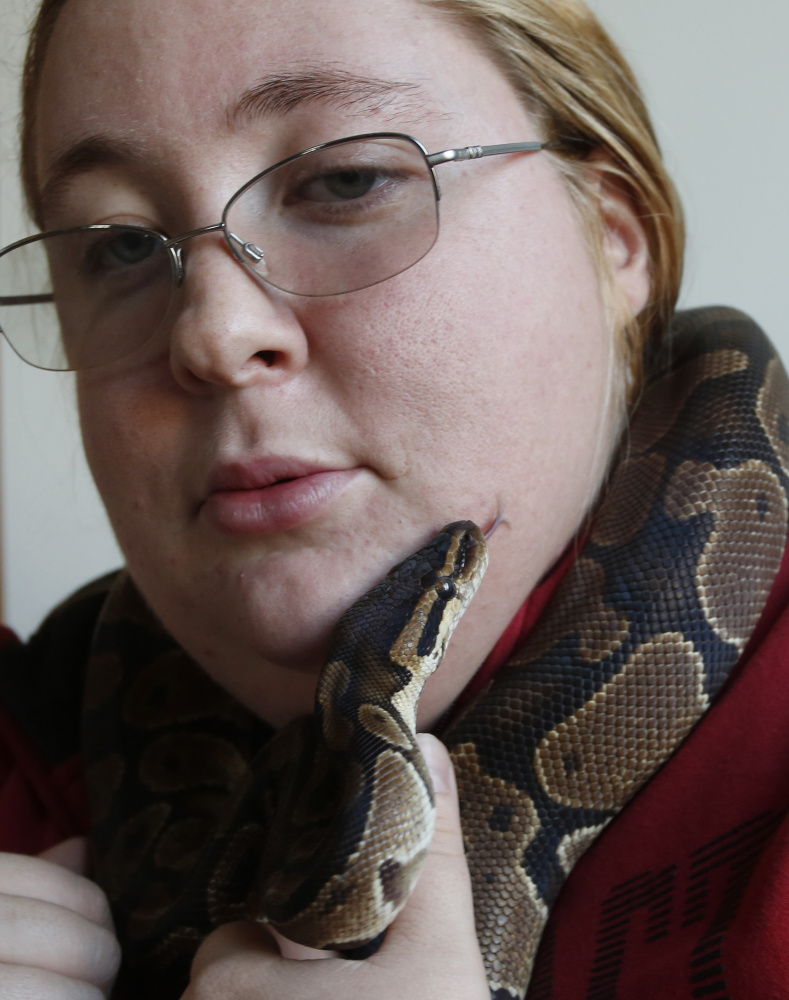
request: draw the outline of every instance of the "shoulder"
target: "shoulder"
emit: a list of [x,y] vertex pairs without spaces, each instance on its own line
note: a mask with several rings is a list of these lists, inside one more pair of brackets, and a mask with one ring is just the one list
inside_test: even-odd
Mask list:
[[85,668],[96,623],[116,573],[86,585],[57,607],[26,644],[19,641],[10,630],[0,627],[0,851],[35,854],[69,836],[87,833],[90,823],[80,750],[82,696]]
[[84,671],[96,622],[117,573],[111,573],[82,587],[54,609],[26,643],[10,640],[3,644],[0,635],[0,703],[19,728],[35,745],[47,764],[54,766],[79,750],[79,729]]

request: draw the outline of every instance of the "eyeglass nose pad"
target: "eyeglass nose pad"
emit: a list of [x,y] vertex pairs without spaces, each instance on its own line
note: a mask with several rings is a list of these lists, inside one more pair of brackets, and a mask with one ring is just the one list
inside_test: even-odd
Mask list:
[[268,276],[268,268],[266,264],[264,252],[256,245],[250,242],[245,242],[241,248],[243,253],[253,262],[256,272],[264,276]]
[[180,288],[183,284],[185,273],[183,258],[183,248],[179,246],[169,248],[172,255],[174,275],[173,274],[175,287]]
[[255,244],[251,242],[244,242],[232,232],[228,232],[227,237],[237,256],[241,261],[248,264],[255,272],[263,277],[267,277],[269,272],[265,259],[264,252]]

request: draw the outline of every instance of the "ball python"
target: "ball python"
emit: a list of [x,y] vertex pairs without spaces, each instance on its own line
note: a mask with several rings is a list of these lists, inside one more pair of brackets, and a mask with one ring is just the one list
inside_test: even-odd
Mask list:
[[[493,1000],[523,1000],[547,914],[576,861],[681,744],[709,708],[743,651],[768,595],[786,545],[789,478],[789,385],[779,359],[756,326],[733,310],[711,309],[678,314],[663,352],[651,359],[650,376],[583,537],[583,545],[538,625],[481,694],[440,732],[456,767],[479,939]],[[141,996],[180,997],[195,948],[215,926],[239,918],[270,920],[289,936],[363,957],[404,902],[430,839],[431,790],[412,736],[415,693],[443,650],[457,616],[478,585],[486,544],[475,527],[451,525],[342,616],[319,686],[314,715],[277,735],[210,681],[163,630],[125,573],[116,580],[95,633],[85,684],[83,739],[92,809],[95,876],[110,898],[125,957],[123,976]],[[417,802],[426,819],[412,821],[392,840],[406,799]]]

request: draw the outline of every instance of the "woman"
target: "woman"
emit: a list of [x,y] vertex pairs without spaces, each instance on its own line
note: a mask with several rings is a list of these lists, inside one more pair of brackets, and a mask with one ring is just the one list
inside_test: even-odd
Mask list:
[[[299,4],[186,2],[45,2],[26,70],[25,174],[33,214],[43,232],[111,224],[182,239],[169,250],[158,236],[117,229],[86,262],[116,284],[90,315],[74,270],[57,286],[80,234],[50,249],[67,366],[76,369],[85,450],[134,582],[168,633],[238,710],[277,729],[309,711],[336,619],[396,563],[424,544],[447,522],[468,519],[490,530],[490,570],[419,705],[419,729],[442,729],[482,663],[501,665],[571,563],[576,539],[604,483],[629,405],[643,388],[642,362],[664,339],[681,272],[682,218],[631,75],[591,15],[579,4],[386,1],[371,11],[361,0]],[[496,980],[479,955],[451,767],[438,742],[426,740],[439,808],[438,830],[424,874],[378,955],[365,962],[295,963],[315,954],[243,921],[223,926],[200,944],[183,997],[345,996],[351,987],[375,996],[456,997],[514,996],[527,985]],[[87,879],[82,841],[53,846],[43,860],[3,856],[0,883],[8,934],[0,948],[3,996],[108,997],[119,957],[103,894]],[[127,764],[109,752],[97,725],[85,730],[95,818],[101,827],[97,797],[122,785]],[[411,135],[431,154],[472,145],[535,144],[468,163],[426,159]],[[260,202],[282,206],[282,221],[261,246],[242,232]],[[250,178],[302,151],[353,136],[369,137],[292,160],[249,188]],[[96,864],[110,896],[119,873],[111,849]],[[441,237],[436,243],[431,172],[433,164],[441,195]],[[756,591],[765,597],[778,566],[774,547]],[[81,689],[85,657],[68,653],[74,688]],[[33,363],[50,363],[18,341],[4,317],[6,335]],[[121,917],[124,948],[133,940],[138,913]],[[531,991],[549,991],[547,953]],[[524,963],[529,969],[539,932],[530,930]],[[589,821],[573,850],[605,824]],[[665,974],[685,976],[684,951]],[[183,693],[185,706],[201,681],[196,673]],[[106,706],[88,680],[88,704]]]

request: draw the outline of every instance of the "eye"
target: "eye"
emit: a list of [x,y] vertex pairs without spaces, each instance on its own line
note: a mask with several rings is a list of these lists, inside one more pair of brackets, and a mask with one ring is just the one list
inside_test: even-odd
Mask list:
[[300,199],[316,202],[348,201],[362,198],[387,181],[387,177],[375,168],[349,168],[325,173],[310,180],[301,186],[297,193]]
[[89,261],[93,270],[112,270],[141,264],[150,258],[157,250],[159,243],[153,236],[145,233],[127,232],[97,241],[90,249]]
[[456,587],[453,581],[445,579],[436,583],[436,594],[439,599],[446,602],[453,598],[456,594]]
[[104,257],[110,259],[114,258],[119,262],[126,265],[139,263],[151,256],[155,250],[157,242],[150,235],[134,233],[125,233],[107,244]]

